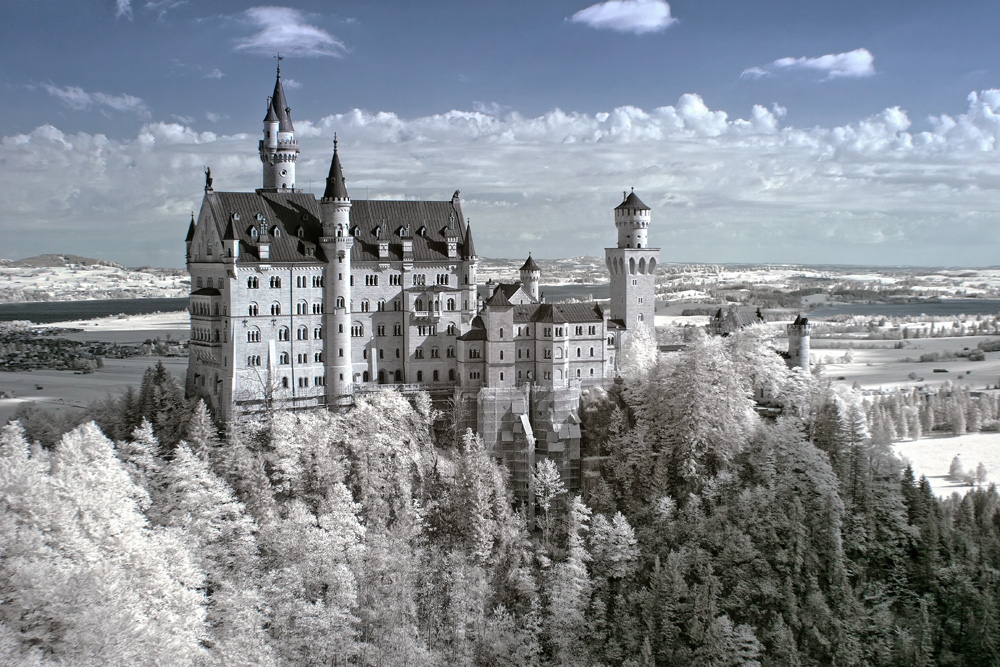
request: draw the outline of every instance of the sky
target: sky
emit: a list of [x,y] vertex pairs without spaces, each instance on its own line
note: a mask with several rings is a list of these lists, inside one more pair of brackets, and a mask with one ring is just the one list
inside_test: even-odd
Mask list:
[[349,192],[354,199],[448,199],[459,189],[481,256],[514,258],[598,255],[615,242],[612,211],[631,187],[653,211],[649,238],[665,262],[987,266],[1000,264],[1000,39],[1000,3],[990,0],[930,1],[654,0],[354,1],[320,0],[268,5],[222,0],[5,0],[0,34],[7,53],[0,74],[0,208],[1,256],[13,259],[49,252],[81,254],[133,265],[182,266],[188,221],[202,203],[205,166],[211,166],[216,190],[249,191],[262,185],[257,146],[280,52],[283,82],[301,150],[296,185],[321,195],[336,131]]

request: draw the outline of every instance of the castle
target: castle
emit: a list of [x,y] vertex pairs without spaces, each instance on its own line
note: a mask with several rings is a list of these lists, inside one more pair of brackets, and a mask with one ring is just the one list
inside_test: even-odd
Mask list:
[[[613,210],[618,244],[605,252],[612,285],[609,308],[595,303],[545,303],[540,292],[541,272],[530,256],[520,269],[520,282],[502,285],[480,296],[472,228],[464,215],[459,191],[446,201],[352,200],[348,192],[336,139],[324,193],[319,199],[297,187],[295,166],[300,153],[278,66],[273,93],[268,99],[259,152],[263,186],[252,192],[219,192],[207,169],[204,198],[196,221],[193,215],[186,239],[186,257],[192,285],[190,355],[186,381],[187,395],[203,397],[221,420],[265,410],[348,406],[359,393],[391,388],[450,396],[460,408],[458,420],[477,429],[495,449],[559,451],[565,475],[574,478],[572,457],[579,458],[579,428],[575,416],[581,388],[613,380],[624,335],[641,323],[654,326],[654,282],[660,250],[648,247],[649,209],[633,191]],[[513,467],[534,465],[529,459]]]

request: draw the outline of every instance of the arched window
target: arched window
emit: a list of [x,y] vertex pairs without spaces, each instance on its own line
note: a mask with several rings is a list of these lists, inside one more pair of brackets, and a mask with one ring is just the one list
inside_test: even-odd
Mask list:
[[504,338],[504,328],[500,327],[502,328],[499,328],[499,338]]
[[416,380],[418,382],[422,382],[423,380],[423,372],[421,371],[417,371],[417,375]]
[[590,347],[589,351],[589,355],[590,357],[594,357],[595,353],[595,351],[593,347]]
[[282,387],[286,389],[289,388],[290,383],[289,382],[289,378],[287,377],[283,377],[282,380]]
[[414,310],[419,311],[423,310],[423,303],[422,299],[418,298],[417,298],[414,303]]
[[270,279],[270,288],[281,288],[281,278],[273,275]]
[[248,316],[258,316],[258,304],[251,302],[248,307]]
[[309,309],[308,304],[305,300],[299,300],[296,305],[296,314],[308,314]]
[[297,340],[308,340],[308,330],[306,326],[300,326],[297,330]]
[[433,373],[433,381],[437,382],[439,379],[439,372],[438,370],[434,370]]
[[366,299],[361,301],[361,312],[369,312],[370,310],[370,305],[369,301]]
[[288,327],[283,326],[279,328],[278,335],[278,341],[288,341],[290,338],[290,332]]
[[501,350],[499,352],[499,359],[502,360],[504,359],[504,352],[505,351]]
[[281,352],[279,355],[279,364],[289,364],[289,354],[286,352]]
[[576,350],[577,356],[578,358],[582,356],[581,348],[577,347]]
[[450,312],[451,311],[455,310],[455,302],[454,298],[449,298],[447,301],[447,308]]
[[341,309],[345,308],[345,302],[343,297],[339,296],[336,300],[336,308]]
[[395,372],[395,381],[398,382],[402,382],[403,380],[402,371],[398,369]]
[[256,327],[247,330],[247,342],[261,342],[261,331]]
[[273,302],[270,307],[270,311],[272,316],[276,316],[281,314],[281,307],[279,302]]
[[313,338],[316,339],[322,339],[322,327],[318,327],[313,329]]
[[255,289],[259,288],[259,281],[256,276],[248,277],[247,285],[248,289]]
[[370,376],[368,371],[364,371],[362,375],[363,382],[369,382],[369,380]]

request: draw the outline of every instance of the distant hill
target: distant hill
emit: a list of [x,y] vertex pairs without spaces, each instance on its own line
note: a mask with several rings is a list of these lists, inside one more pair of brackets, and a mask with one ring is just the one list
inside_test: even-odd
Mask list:
[[70,254],[44,254],[38,256],[4,262],[8,266],[22,268],[44,268],[67,267],[72,265],[81,266],[104,266],[126,270],[125,266],[113,262]]

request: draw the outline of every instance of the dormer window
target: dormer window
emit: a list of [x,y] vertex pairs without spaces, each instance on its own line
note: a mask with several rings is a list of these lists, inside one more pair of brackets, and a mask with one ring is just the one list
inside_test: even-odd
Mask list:
[[427,230],[426,226],[421,226],[418,231],[418,235],[422,237],[426,237],[427,235]]
[[299,227],[297,231],[297,235],[300,239],[304,238],[305,234],[304,227]]

